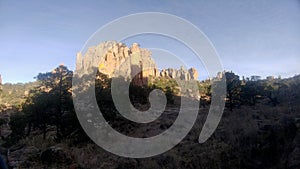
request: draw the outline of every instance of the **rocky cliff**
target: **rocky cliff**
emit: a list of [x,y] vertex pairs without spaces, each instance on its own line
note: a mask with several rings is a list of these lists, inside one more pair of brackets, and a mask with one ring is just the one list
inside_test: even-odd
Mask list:
[[191,68],[188,70],[186,70],[183,66],[179,69],[170,68],[166,69],[162,69],[160,73],[160,76],[170,78],[178,78],[182,80],[195,80],[193,79],[197,80],[198,78],[198,73],[196,69],[195,68]]
[[180,78],[181,80],[185,80],[198,79],[198,71],[194,68],[187,70],[182,67],[178,70],[173,68],[165,69],[158,71],[157,66],[155,62],[151,57],[151,53],[148,49],[140,48],[139,44],[133,43],[131,47],[127,47],[124,43],[118,43],[114,41],[108,41],[95,46],[93,46],[88,49],[84,56],[83,56],[81,52],[77,53],[76,68],[76,72],[86,73],[90,72],[93,68],[97,67],[100,72],[105,74],[109,77],[115,77],[121,75],[127,78],[132,78],[132,83],[136,85],[147,85],[149,77],[158,77],[160,76],[168,78]]

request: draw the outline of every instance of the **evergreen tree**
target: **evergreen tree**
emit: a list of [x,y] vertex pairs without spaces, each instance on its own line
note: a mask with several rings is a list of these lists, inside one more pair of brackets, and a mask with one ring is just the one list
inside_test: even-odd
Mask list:
[[239,105],[240,103],[240,99],[241,85],[241,81],[239,80],[239,76],[234,74],[233,72],[225,72],[226,81],[227,89],[227,98],[230,110],[232,111],[233,107],[237,104]]

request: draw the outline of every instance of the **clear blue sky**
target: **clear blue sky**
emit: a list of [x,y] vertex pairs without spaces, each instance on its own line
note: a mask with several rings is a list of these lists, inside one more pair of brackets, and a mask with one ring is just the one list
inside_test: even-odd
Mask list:
[[[21,82],[34,81],[33,77],[40,72],[50,71],[61,63],[67,65],[70,69],[74,69],[76,52],[80,51],[86,40],[103,25],[122,16],[139,12],[161,12],[173,14],[188,20],[204,32],[214,45],[226,70],[232,70],[242,76],[259,75],[263,76],[270,75],[288,77],[300,73],[300,0],[250,0],[240,1],[236,0],[212,1],[197,0],[191,1],[167,0],[163,1],[157,0],[134,0],[130,1],[120,0],[98,1],[68,1],[64,0],[50,1],[29,0],[25,1],[7,0],[0,0],[0,71],[4,82]],[[149,40],[133,39],[134,40],[141,40],[141,47],[159,46],[169,48],[162,42],[153,40],[154,46]],[[188,64],[193,65],[191,60]]]

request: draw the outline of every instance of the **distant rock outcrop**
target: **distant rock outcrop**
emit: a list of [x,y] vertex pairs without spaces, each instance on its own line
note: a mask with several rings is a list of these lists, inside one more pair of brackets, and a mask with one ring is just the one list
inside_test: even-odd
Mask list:
[[181,67],[180,69],[176,69],[172,68],[164,69],[161,70],[160,75],[161,77],[174,78],[178,78],[182,80],[193,80],[198,79],[198,73],[196,69],[194,68],[190,68],[192,69],[186,70],[185,68]]
[[185,80],[198,79],[198,71],[194,68],[187,70],[182,67],[179,70],[171,68],[162,70],[159,73],[155,61],[151,57],[151,53],[148,49],[140,48],[139,44],[135,43],[129,48],[123,43],[118,43],[114,41],[107,41],[96,46],[90,47],[87,51],[83,57],[81,52],[77,53],[76,67],[76,71],[85,74],[89,73],[93,68],[97,67],[99,71],[104,74],[108,75],[108,77],[115,77],[121,75],[127,78],[132,78],[132,83],[135,85],[147,85],[149,77],[158,77],[160,76],[168,78],[180,78],[181,80]]

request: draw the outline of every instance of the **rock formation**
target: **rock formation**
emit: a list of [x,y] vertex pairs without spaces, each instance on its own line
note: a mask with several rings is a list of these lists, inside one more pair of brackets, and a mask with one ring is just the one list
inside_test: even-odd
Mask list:
[[160,76],[168,78],[180,78],[181,80],[185,80],[198,79],[198,71],[194,68],[187,70],[182,67],[179,70],[171,68],[161,70],[161,72],[158,72],[157,65],[151,57],[151,52],[148,50],[140,47],[138,43],[133,43],[129,49],[124,43],[118,43],[114,41],[107,41],[96,46],[90,47],[87,51],[83,57],[81,52],[77,53],[76,67],[76,71],[85,74],[89,73],[92,69],[96,67],[102,73],[108,75],[109,78],[114,77],[121,76],[132,79],[132,83],[135,85],[147,85],[149,77],[156,77]]
[[198,79],[198,73],[196,69],[195,68],[191,68],[188,70],[186,70],[186,69],[182,67],[179,69],[170,68],[166,69],[162,69],[160,73],[160,76],[168,78],[178,78],[182,80],[193,80]]
[[191,68],[190,67],[189,72],[191,76],[191,79],[196,79],[197,80],[199,76],[198,72],[195,68]]

